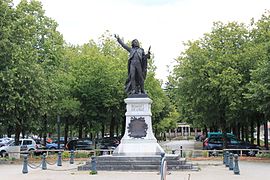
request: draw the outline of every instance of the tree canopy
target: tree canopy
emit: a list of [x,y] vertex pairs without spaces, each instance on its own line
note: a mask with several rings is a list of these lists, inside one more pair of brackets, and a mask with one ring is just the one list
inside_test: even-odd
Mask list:
[[[128,54],[118,45],[113,37],[108,31],[101,35],[97,43],[91,39],[86,43],[82,45],[74,45],[65,43],[60,32],[57,31],[58,24],[52,19],[46,16],[41,3],[35,0],[31,1],[23,0],[15,7],[12,0],[0,0],[0,49],[0,122],[1,126],[0,131],[0,135],[6,134],[9,136],[14,133],[18,142],[20,134],[23,136],[31,134],[42,136],[46,139],[47,134],[54,134],[56,131],[57,115],[61,118],[61,125],[66,141],[68,136],[94,136],[108,132],[112,136],[121,134],[125,121],[125,109],[124,98],[126,98],[124,91],[124,85],[127,75],[127,64]],[[148,90],[150,98],[154,99],[153,108],[153,118],[157,124],[169,113],[167,108],[168,100],[164,92],[161,87],[161,82],[155,78],[155,70],[154,61],[152,58],[149,63],[149,71],[146,83],[146,90]]]
[[[269,109],[268,91],[269,89],[267,83],[269,75],[267,74],[269,61],[268,39],[269,18],[269,12],[265,12],[257,23],[252,20],[249,26],[242,23],[232,22],[225,24],[221,22],[215,22],[211,32],[205,33],[200,40],[190,41],[185,44],[187,48],[177,59],[177,63],[169,80],[168,87],[175,89],[173,97],[177,98],[176,104],[181,115],[181,118],[191,123],[197,127],[207,127],[213,130],[221,129],[224,132],[232,130],[239,134],[240,127],[247,132],[248,128],[253,138],[253,128],[255,122],[260,121],[260,114],[268,115]],[[266,121],[270,120],[267,117]]]

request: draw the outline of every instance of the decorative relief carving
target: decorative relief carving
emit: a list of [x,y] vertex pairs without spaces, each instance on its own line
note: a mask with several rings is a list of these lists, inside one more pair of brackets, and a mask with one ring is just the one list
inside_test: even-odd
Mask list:
[[144,111],[144,105],[142,104],[132,104],[131,107],[131,111]]
[[146,137],[147,133],[148,126],[145,122],[145,119],[142,117],[137,118],[135,117],[131,117],[131,120],[127,128],[128,130],[129,135],[128,133],[128,135],[129,137],[138,138]]

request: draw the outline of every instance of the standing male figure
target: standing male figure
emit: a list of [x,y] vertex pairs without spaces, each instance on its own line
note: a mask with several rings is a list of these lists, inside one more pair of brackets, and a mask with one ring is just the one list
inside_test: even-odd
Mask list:
[[130,47],[123,42],[119,37],[118,35],[115,35],[115,37],[121,46],[129,52],[128,65],[128,77],[126,81],[125,87],[125,91],[130,95],[131,94],[145,94],[144,85],[144,81],[146,77],[147,69],[147,61],[150,57],[150,46],[147,54],[144,53],[144,49],[140,48],[138,39],[134,39],[132,42],[132,47]]

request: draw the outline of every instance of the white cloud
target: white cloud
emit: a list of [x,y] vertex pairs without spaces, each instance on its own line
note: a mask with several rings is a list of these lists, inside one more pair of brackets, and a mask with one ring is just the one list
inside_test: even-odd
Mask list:
[[183,49],[182,41],[199,39],[205,33],[210,31],[214,21],[223,21],[221,22],[235,21],[248,23],[252,17],[259,18],[266,9],[270,9],[270,0],[154,0],[75,0],[41,0],[47,15],[56,20],[59,24],[59,31],[63,34],[66,41],[75,44],[82,44],[87,42],[91,39],[95,40],[107,30],[113,33],[117,33],[127,41],[136,38],[143,44],[143,48],[147,49],[149,45],[152,45],[152,51],[155,55],[155,63],[157,67],[157,77],[163,79],[168,75],[166,65],[170,65],[174,58],[178,57]]

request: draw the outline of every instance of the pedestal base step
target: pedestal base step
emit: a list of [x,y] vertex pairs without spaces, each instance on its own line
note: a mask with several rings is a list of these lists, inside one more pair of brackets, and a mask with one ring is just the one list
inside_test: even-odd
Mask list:
[[[160,169],[161,156],[145,156],[137,157],[117,156],[100,156],[96,158],[96,167],[97,171],[159,171]],[[193,166],[191,163],[186,162],[186,158],[181,158],[178,156],[166,156],[166,158],[168,170],[192,170]],[[87,170],[91,170],[91,160],[86,162],[86,164],[78,167],[79,172],[80,171]]]

